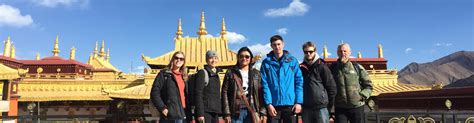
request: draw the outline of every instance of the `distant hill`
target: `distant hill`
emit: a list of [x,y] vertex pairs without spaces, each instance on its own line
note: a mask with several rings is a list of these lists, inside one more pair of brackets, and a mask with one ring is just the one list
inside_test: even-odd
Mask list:
[[474,86],[474,75],[471,76],[467,78],[456,81],[444,87],[450,88],[453,87],[461,87]]
[[445,85],[447,85],[458,80],[470,77],[470,76],[474,75],[474,51],[459,51],[436,60],[432,62],[424,63],[420,64],[415,62],[411,63],[398,72],[399,77],[398,80],[399,82],[404,83],[422,85],[430,85],[437,84],[442,82]]

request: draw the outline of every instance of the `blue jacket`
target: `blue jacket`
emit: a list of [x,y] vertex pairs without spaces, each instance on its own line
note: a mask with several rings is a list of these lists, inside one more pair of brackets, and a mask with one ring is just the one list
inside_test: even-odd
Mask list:
[[262,85],[264,97],[264,103],[267,105],[271,104],[274,106],[291,106],[297,103],[302,105],[303,101],[303,80],[302,73],[299,67],[299,64],[296,58],[290,55],[288,51],[284,51],[284,54],[279,62],[273,53],[271,51],[263,61],[260,69],[260,73],[262,78]]

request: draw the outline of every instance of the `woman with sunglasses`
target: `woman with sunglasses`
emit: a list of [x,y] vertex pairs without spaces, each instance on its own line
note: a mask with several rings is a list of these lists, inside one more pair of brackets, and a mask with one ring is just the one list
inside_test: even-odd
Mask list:
[[185,90],[186,84],[185,80],[187,79],[187,70],[185,66],[185,56],[183,52],[178,51],[174,53],[172,58],[166,69],[161,70],[155,79],[152,87],[150,96],[152,104],[154,105],[161,114],[160,117],[160,123],[183,123],[186,117],[185,113],[186,103],[185,98],[186,92]]
[[233,67],[229,69],[225,75],[224,80],[222,87],[222,103],[223,109],[224,119],[226,123],[248,123],[265,121],[266,117],[265,116],[266,109],[263,103],[263,94],[262,89],[260,83],[260,74],[258,70],[252,68],[253,64],[252,60],[254,56],[248,47],[242,47],[238,52],[237,56],[238,58],[237,64]]

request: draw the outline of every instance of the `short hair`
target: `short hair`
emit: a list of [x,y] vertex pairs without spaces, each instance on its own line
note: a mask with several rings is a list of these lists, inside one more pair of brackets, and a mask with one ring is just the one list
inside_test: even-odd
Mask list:
[[345,46],[350,49],[351,49],[349,44],[347,43],[341,43],[340,46],[339,44],[337,49],[338,51],[343,47],[341,46]]
[[310,41],[305,42],[302,46],[303,51],[306,47],[314,47],[315,52],[317,49],[314,43]]
[[270,43],[273,43],[274,41],[281,40],[283,43],[283,38],[279,35],[275,35],[270,38]]

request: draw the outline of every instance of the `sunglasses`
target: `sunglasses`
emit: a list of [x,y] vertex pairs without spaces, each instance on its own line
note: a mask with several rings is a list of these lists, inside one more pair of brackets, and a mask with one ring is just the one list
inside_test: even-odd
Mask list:
[[174,57],[174,60],[178,60],[183,61],[186,59],[183,57]]
[[239,58],[243,59],[241,58],[250,59],[250,55],[239,55]]
[[307,53],[312,54],[316,51],[304,51],[304,54],[309,54]]

